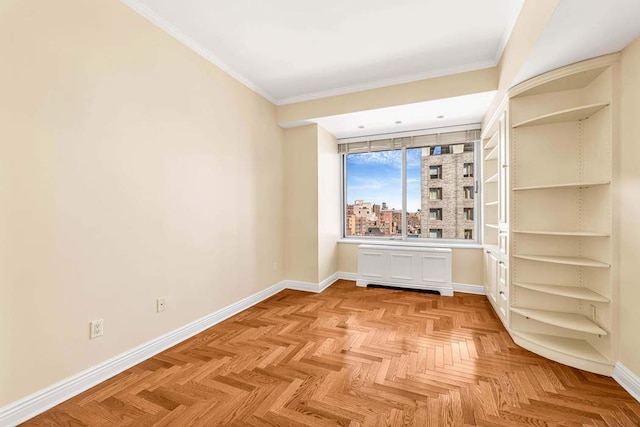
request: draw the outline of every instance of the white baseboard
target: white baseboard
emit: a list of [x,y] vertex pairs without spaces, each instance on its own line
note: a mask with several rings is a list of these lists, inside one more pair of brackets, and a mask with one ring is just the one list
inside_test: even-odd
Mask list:
[[358,279],[358,275],[357,273],[349,272],[337,272],[339,279],[346,280],[355,281]]
[[341,273],[336,272],[319,283],[315,283],[299,281],[291,280],[285,280],[284,282],[287,289],[297,290],[318,293],[322,292],[336,281],[343,277],[340,277]]
[[31,418],[57,405],[147,359],[240,312],[277,293],[285,288],[285,280],[188,324],[83,371],[23,398],[4,407],[0,408],[0,427],[14,426]]
[[459,292],[480,295],[486,295],[485,287],[482,285],[464,284],[456,283],[452,283],[454,292]]
[[627,391],[638,401],[640,402],[640,377],[634,373],[620,362],[615,365],[612,377]]

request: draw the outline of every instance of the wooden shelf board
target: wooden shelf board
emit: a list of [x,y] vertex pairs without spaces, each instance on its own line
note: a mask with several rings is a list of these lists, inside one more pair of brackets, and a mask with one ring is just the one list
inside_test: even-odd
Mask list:
[[493,135],[488,141],[484,147],[485,151],[486,149],[490,149],[496,147],[498,143],[498,136],[499,134],[497,130]]
[[589,319],[579,314],[549,311],[542,310],[511,307],[511,312],[536,320],[540,322],[572,330],[599,335],[608,335],[607,331],[606,331]]
[[485,206],[497,206],[499,203],[499,201],[491,201],[493,202],[489,202],[485,203]]
[[565,236],[588,237],[609,237],[610,233],[591,232],[583,231],[544,231],[522,230],[514,230],[513,233],[526,234],[542,235],[561,236]]
[[513,257],[528,260],[551,263],[560,264],[591,267],[602,268],[610,268],[609,264],[588,258],[567,256],[538,255],[530,254],[517,254]]
[[592,346],[584,340],[535,333],[512,330],[513,334],[523,339],[558,352],[582,359],[607,364],[611,363],[607,359]]
[[538,190],[547,189],[562,189],[581,188],[585,188],[593,186],[609,185],[612,182],[608,181],[594,181],[592,182],[580,182],[559,184],[543,185],[532,186],[518,187],[513,188],[513,191]]
[[484,159],[485,161],[492,160],[497,160],[498,158],[498,146],[496,146],[493,150],[489,152],[489,153]]
[[572,121],[583,120],[587,118],[609,105],[609,103],[599,103],[595,104],[591,104],[555,112],[536,117],[513,125],[513,128],[542,125]]
[[498,224],[485,224],[484,226],[488,228],[497,229],[495,230],[499,229],[499,228]]
[[498,181],[498,179],[499,173],[497,173],[493,175],[486,180],[485,179],[485,183],[499,182]]
[[517,282],[513,282],[513,285],[523,288],[549,294],[597,302],[610,302],[609,298],[607,298],[587,288],[583,287],[563,285]]

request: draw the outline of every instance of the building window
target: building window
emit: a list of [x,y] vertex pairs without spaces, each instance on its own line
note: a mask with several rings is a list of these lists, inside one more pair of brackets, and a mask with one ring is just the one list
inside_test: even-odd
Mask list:
[[463,177],[467,178],[469,177],[473,177],[474,175],[474,164],[472,163],[464,163],[463,166]]
[[429,219],[432,220],[442,220],[442,208],[430,208],[429,211]]
[[438,238],[438,239],[442,238],[443,234],[442,233],[442,229],[429,229],[429,238]]
[[474,209],[472,208],[463,208],[463,216],[465,220],[469,221],[473,221],[474,217]]
[[429,189],[429,200],[442,200],[442,188],[438,187],[434,187]]
[[441,179],[442,177],[442,165],[431,165],[433,166],[429,166],[429,179]]
[[464,199],[470,200],[474,199],[474,187],[472,186],[464,186],[463,189],[464,195]]
[[[467,179],[474,176],[474,165],[478,152],[479,129],[439,134],[414,135],[410,137],[343,143],[339,144],[339,149],[342,154],[344,186],[343,212],[344,236],[368,238],[415,238],[466,241],[474,239],[469,236],[475,236],[474,211],[479,198],[475,198],[475,186]],[[437,187],[429,185],[436,182]]]

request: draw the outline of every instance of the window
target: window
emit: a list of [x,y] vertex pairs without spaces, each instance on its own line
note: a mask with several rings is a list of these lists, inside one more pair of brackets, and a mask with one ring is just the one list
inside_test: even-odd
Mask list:
[[432,220],[442,220],[442,208],[430,208],[429,211],[429,219]]
[[464,163],[463,166],[463,177],[467,178],[469,177],[473,177],[474,175],[474,167],[473,163]]
[[463,218],[467,221],[473,221],[473,208],[463,208]]
[[438,134],[427,134],[401,138],[340,143],[338,148],[343,156],[343,195],[344,237],[413,239],[473,240],[476,220],[474,210],[479,198],[475,198],[475,182],[472,178],[478,151],[479,129]]
[[463,187],[464,195],[464,199],[465,199],[469,200],[474,198],[474,187],[472,186],[465,186]]
[[441,179],[442,177],[442,165],[434,165],[429,167],[429,178],[432,179]]
[[439,187],[429,188],[429,200],[442,200],[442,188]]

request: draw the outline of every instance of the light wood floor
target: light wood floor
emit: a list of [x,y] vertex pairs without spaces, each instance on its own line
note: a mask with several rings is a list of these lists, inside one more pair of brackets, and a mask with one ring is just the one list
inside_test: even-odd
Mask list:
[[104,426],[120,425],[143,426],[151,425],[298,426],[406,426],[441,426],[448,425],[511,426],[523,425],[546,426],[640,426],[640,405],[612,379],[570,368],[530,353],[514,344],[483,296],[460,294],[450,298],[402,291],[357,288],[353,282],[339,281],[321,294],[286,290],[25,423],[30,426],[79,425]]

